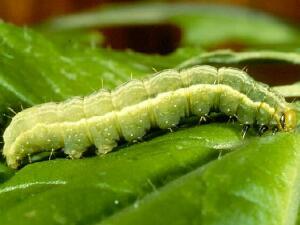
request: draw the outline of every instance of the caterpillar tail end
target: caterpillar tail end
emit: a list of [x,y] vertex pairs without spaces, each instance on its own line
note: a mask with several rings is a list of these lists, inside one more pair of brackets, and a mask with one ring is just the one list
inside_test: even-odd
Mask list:
[[19,160],[15,157],[7,155],[5,155],[6,161],[7,164],[9,168],[16,169],[18,169],[20,165]]

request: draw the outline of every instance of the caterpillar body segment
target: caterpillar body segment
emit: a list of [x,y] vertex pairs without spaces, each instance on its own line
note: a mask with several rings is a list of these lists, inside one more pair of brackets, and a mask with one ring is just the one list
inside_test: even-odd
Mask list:
[[43,151],[53,151],[61,148],[72,158],[78,158],[92,145],[96,146],[98,154],[103,154],[112,150],[121,138],[130,141],[141,139],[151,128],[156,127],[163,129],[171,128],[177,125],[182,118],[194,115],[200,118],[214,111],[218,111],[230,116],[235,116],[241,124],[248,125],[256,124],[285,131],[293,130],[296,125],[296,114],[284,99],[264,84],[257,82],[240,69],[224,68],[217,69],[210,66],[195,66],[181,71],[167,70],[157,73],[143,80],[132,80],[120,86],[113,91],[101,90],[89,96],[83,97],[75,97],[60,103],[47,103],[26,109],[15,116],[4,134],[4,146],[3,153],[10,167],[17,168],[24,157]]

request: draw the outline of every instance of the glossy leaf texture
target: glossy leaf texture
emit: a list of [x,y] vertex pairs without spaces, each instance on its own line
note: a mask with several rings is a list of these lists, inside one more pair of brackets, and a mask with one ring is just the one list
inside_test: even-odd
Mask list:
[[29,165],[19,171],[5,183],[0,186],[0,219],[5,224],[93,224],[97,223],[110,224],[190,224],[191,222],[203,224],[231,224],[235,222],[245,224],[293,224],[297,213],[299,182],[298,176],[299,168],[299,135],[282,133],[274,136],[254,137],[250,134],[246,140],[241,140],[240,133],[240,127],[227,124],[210,124],[191,128],[187,128],[152,139],[146,142],[122,148],[115,152],[101,157],[95,157],[76,160],[53,160]]
[[[205,224],[224,225],[228,224],[289,225],[295,224],[298,213],[300,182],[299,177],[300,149],[299,127],[296,132],[272,135],[271,131],[259,137],[252,128],[244,139],[241,138],[241,125],[224,120],[207,124],[179,127],[171,131],[153,133],[140,143],[122,145],[112,153],[100,157],[88,156],[78,160],[70,160],[62,158],[47,160],[30,164],[17,171],[12,171],[6,167],[4,162],[0,161],[0,223],[6,225],[25,224],[94,224]],[[111,88],[131,78],[140,78],[154,72],[167,68],[183,68],[188,65],[207,64],[218,66],[237,66],[280,63],[298,67],[300,61],[297,53],[266,51],[255,51],[239,53],[227,51],[207,52],[197,48],[189,48],[179,49],[169,56],[147,55],[127,51],[121,52],[96,47],[98,38],[86,36],[81,39],[66,33],[62,36],[48,38],[28,28],[19,28],[3,23],[0,26],[0,95],[1,127],[5,128],[5,118],[2,113],[9,114],[8,106],[15,111],[21,110],[21,105],[25,107],[47,101],[60,101],[74,95],[86,95],[102,87]],[[295,107],[299,110],[299,103],[294,103]]]

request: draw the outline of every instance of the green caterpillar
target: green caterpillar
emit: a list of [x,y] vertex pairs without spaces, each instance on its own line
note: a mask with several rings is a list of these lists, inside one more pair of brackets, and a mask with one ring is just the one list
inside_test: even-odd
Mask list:
[[237,69],[227,68],[216,69],[210,66],[195,66],[181,71],[167,70],[157,73],[144,80],[132,80],[120,86],[113,91],[102,90],[87,97],[75,97],[60,103],[47,103],[29,108],[19,113],[13,118],[11,123],[4,133],[4,146],[3,153],[9,166],[13,168],[18,168],[23,158],[42,151],[52,151],[63,148],[64,152],[72,158],[80,158],[90,145],[95,145],[97,149],[97,154],[105,154],[113,149],[121,138],[130,141],[141,139],[150,128],[157,127],[161,129],[171,128],[177,125],[182,118],[193,116],[197,116],[202,118],[215,111],[221,112],[229,116],[235,116],[240,123],[248,126],[254,124],[265,127],[286,131],[294,130],[296,123],[296,113],[283,98],[274,92],[266,85],[255,81],[243,71]]

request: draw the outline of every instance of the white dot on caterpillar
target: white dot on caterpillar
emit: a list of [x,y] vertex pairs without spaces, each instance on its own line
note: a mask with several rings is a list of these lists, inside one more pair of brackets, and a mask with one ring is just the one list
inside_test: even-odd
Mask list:
[[115,199],[114,204],[118,205],[120,203],[118,202],[120,201],[116,200]]
[[137,202],[135,202],[133,206],[135,207],[133,208],[138,208],[139,207],[139,203]]
[[233,116],[229,116],[228,123],[232,122],[230,123],[234,124],[235,120],[235,117]]

